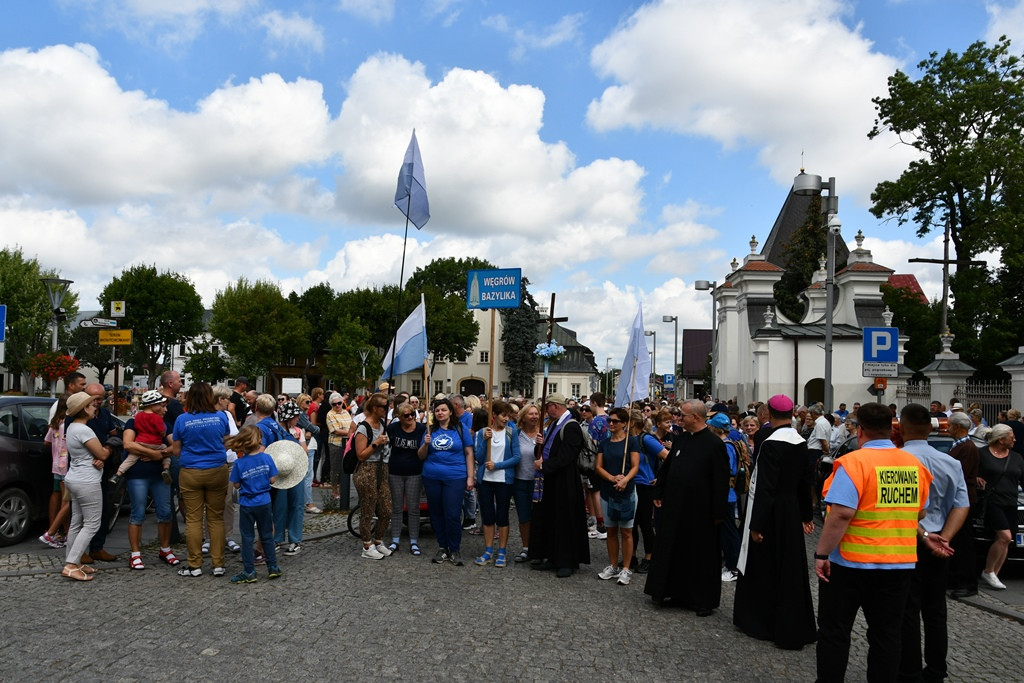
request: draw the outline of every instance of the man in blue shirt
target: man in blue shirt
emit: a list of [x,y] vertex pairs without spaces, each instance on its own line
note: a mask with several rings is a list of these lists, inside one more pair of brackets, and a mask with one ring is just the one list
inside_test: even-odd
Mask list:
[[[928,445],[927,438],[931,430],[930,412],[924,405],[908,404],[901,412],[900,426],[905,442],[902,449],[912,454],[931,472],[932,476],[925,516],[918,524],[918,559],[911,582],[911,587],[903,615],[902,644],[899,672],[900,680],[941,681],[946,675],[946,656],[948,648],[946,599],[945,594],[950,556],[954,553],[948,543],[967,519],[970,503],[961,463]],[[922,669],[921,644],[921,622],[924,626],[924,665]]]

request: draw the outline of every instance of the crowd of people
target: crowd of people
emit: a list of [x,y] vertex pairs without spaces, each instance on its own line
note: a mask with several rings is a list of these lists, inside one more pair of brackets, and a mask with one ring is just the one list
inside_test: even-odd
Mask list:
[[[385,382],[377,393],[354,398],[344,391],[257,395],[242,376],[231,389],[195,382],[179,402],[180,377],[172,371],[161,376],[161,389],[145,392],[120,437],[126,458],[114,463],[115,429],[101,404],[102,389],[74,373],[66,379],[67,392],[55,405],[47,440],[53,448],[55,485],[51,525],[39,540],[67,548],[63,577],[93,581],[92,558],[115,559],[102,549],[106,485],[125,481],[131,502],[129,567],[144,570],[139,538],[148,498],[155,504],[160,559],[185,576],[200,576],[208,553],[214,577],[226,575],[226,552],[240,552],[243,567],[232,583],[256,582],[256,565],[266,563],[268,578],[282,576],[277,557],[301,552],[304,514],[319,514],[311,489],[328,486],[339,508],[347,508],[353,480],[360,505],[360,558],[379,561],[402,549],[403,512],[408,512],[408,553],[422,555],[419,511],[423,494],[437,546],[431,562],[463,567],[462,533],[480,532],[485,547],[472,564],[504,568],[514,561],[565,579],[591,563],[591,539],[605,540],[608,561],[595,577],[627,587],[636,574],[647,574],[643,591],[658,605],[682,606],[705,618],[719,608],[723,583],[736,582],[733,623],[747,634],[793,650],[817,642],[819,681],[844,679],[854,616],[862,609],[869,625],[868,679],[940,680],[946,669],[945,597],[948,588],[959,598],[978,591],[969,518],[977,514],[996,536],[979,579],[993,589],[1006,588],[998,579],[1016,523],[1017,488],[1024,484],[1024,459],[1013,449],[1023,425],[1016,410],[992,427],[958,401],[903,407],[867,403],[826,413],[820,404],[799,407],[782,394],[740,410],[732,403],[692,400],[610,407],[600,392],[579,403],[554,392],[543,402],[437,395],[423,411],[418,397],[393,393]],[[171,486],[180,489],[187,553],[184,563],[170,549]],[[811,597],[806,537],[814,532],[816,513],[824,517],[812,568],[819,583],[817,611]],[[306,466],[285,471],[275,459],[280,441],[297,448]],[[949,453],[937,452],[927,440],[938,426],[953,439]],[[508,548],[513,504],[522,547]]]

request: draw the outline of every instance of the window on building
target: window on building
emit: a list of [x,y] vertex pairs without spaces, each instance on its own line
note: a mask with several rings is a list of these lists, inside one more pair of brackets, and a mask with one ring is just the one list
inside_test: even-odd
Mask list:
[[573,383],[571,386],[571,395],[574,397],[579,397],[581,394],[581,384],[577,383]]
[[211,353],[216,354],[214,355],[219,354],[220,350],[220,349],[219,345],[212,345],[211,348]]
[[558,391],[558,386],[557,382],[549,382],[548,387],[548,393],[554,393]]
[[295,357],[288,357],[285,364],[289,366],[294,366],[296,365],[296,361]]
[[489,351],[479,351],[479,359],[480,363],[489,363]]
[[[434,386],[433,395],[436,395],[444,392],[444,380],[434,380]],[[430,399],[434,398],[433,396],[429,397],[426,398]]]
[[422,381],[415,378],[412,382],[412,394],[418,396],[421,394],[422,385]]
[[179,347],[179,351],[178,355],[180,356],[184,356],[187,354],[186,343],[181,343]]
[[510,382],[501,382],[501,387],[500,391],[502,395],[507,397],[511,395],[511,387]]

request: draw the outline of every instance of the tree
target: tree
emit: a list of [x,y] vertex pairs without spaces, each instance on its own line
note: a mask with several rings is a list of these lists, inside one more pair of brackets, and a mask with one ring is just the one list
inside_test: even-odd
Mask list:
[[534,351],[537,343],[540,318],[537,312],[537,304],[528,290],[529,280],[524,276],[521,282],[521,297],[520,306],[514,309],[501,309],[502,327],[503,358],[509,374],[509,382],[513,390],[526,393],[533,385],[537,361]]
[[[338,318],[336,328],[328,342],[328,354],[326,358],[326,375],[341,386],[351,389],[358,387],[367,389],[375,385],[381,366],[381,352],[373,348],[369,340],[370,334],[368,329],[359,321],[347,315]],[[360,354],[361,349],[368,351],[366,362],[366,380],[363,379],[363,363]]]
[[[368,335],[365,342],[383,354],[391,342],[396,332],[394,319],[399,288],[394,285],[386,285],[381,287],[361,288],[337,294],[335,317],[341,318],[346,316],[364,327]],[[406,294],[400,313],[400,321],[405,319],[418,303],[418,295],[415,302]],[[380,367],[374,369],[372,374],[376,375]],[[430,321],[428,317],[428,330]]]
[[212,341],[205,339],[196,339],[192,345],[192,352],[181,371],[190,375],[193,381],[202,381],[215,384],[229,377],[228,365],[229,359],[221,353],[218,347]]
[[[912,147],[919,155],[895,181],[880,181],[872,194],[872,211],[878,218],[896,218],[899,225],[915,223],[919,237],[937,228],[948,229],[957,260],[968,260],[987,249],[1001,248],[1004,256],[1012,250],[1024,224],[1021,198],[1024,175],[1024,76],[1020,58],[1009,53],[1010,41],[1004,36],[991,47],[980,41],[970,45],[961,56],[949,50],[941,56],[934,52],[917,66],[923,75],[915,81],[899,70],[888,79],[888,96],[873,98],[878,117],[868,136],[873,139],[886,130],[895,133],[902,144]],[[1010,335],[997,328],[998,347],[982,342],[982,331],[1001,318],[1000,288],[991,286],[990,277],[985,267],[960,265],[949,283],[956,302],[949,315],[949,327],[956,337],[954,348],[966,362],[979,366],[991,365],[1012,351],[1022,332]]]
[[[21,390],[22,379],[29,358],[39,352],[51,350],[51,326],[52,315],[46,288],[40,279],[46,277],[60,277],[56,271],[42,269],[36,259],[27,259],[20,248],[5,248],[0,251],[0,303],[7,306],[5,357],[4,365],[13,376],[13,390]],[[78,309],[77,293],[69,290],[62,305],[65,319],[75,318]],[[59,347],[64,347],[68,337],[66,325],[61,325],[58,330]]]
[[114,364],[111,347],[100,345],[98,339],[98,329],[77,327],[70,331],[69,346],[75,347],[75,354],[82,364],[93,367],[96,371],[99,383],[106,384],[106,375],[113,370]]
[[286,299],[275,284],[269,281],[259,280],[251,283],[243,277],[235,283],[218,292],[213,303],[210,330],[213,337],[221,341],[232,360],[230,367],[233,372],[245,372],[254,377],[268,373],[273,366],[288,356],[303,356],[309,353],[309,324],[303,318],[297,306]]
[[160,360],[169,358],[173,353],[175,346],[198,337],[203,331],[204,310],[202,302],[191,281],[183,275],[169,271],[159,273],[154,265],[136,265],[126,269],[105,286],[99,297],[102,310],[109,310],[111,301],[125,300],[125,316],[121,322],[121,327],[132,330],[133,344],[125,350],[125,364],[146,368],[150,387],[161,370]]
[[[783,246],[784,262],[780,265],[786,270],[774,287],[774,292],[778,310],[789,319],[797,322],[803,319],[805,304],[800,294],[810,286],[813,273],[819,269],[819,260],[825,257],[827,249],[827,231],[824,216],[821,211],[821,196],[814,196],[808,207],[805,222],[793,232],[789,241]],[[836,264],[837,272],[846,262]]]
[[884,283],[881,288],[883,302],[893,313],[892,325],[900,330],[900,335],[908,337],[904,364],[915,370],[919,370],[933,361],[935,356],[942,348],[938,334],[941,311],[941,302],[937,301],[926,303],[921,292],[895,287]]
[[335,326],[334,321],[337,314],[335,294],[329,283],[323,282],[307,289],[300,295],[294,292],[289,295],[289,301],[297,307],[309,325],[309,341],[310,354],[305,355],[305,362],[302,375],[307,384],[311,358],[327,349],[329,339]]

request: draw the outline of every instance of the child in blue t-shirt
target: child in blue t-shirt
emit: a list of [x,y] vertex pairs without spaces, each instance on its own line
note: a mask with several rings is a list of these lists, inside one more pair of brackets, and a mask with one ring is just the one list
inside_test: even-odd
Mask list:
[[267,563],[269,579],[279,578],[282,573],[277,563],[273,533],[272,510],[270,492],[271,484],[275,481],[278,471],[273,459],[264,451],[262,433],[257,427],[251,425],[242,428],[237,435],[224,439],[225,448],[239,453],[228,478],[239,491],[239,529],[241,537],[243,571],[230,579],[233,584],[257,582],[254,563],[254,524],[258,531]]

